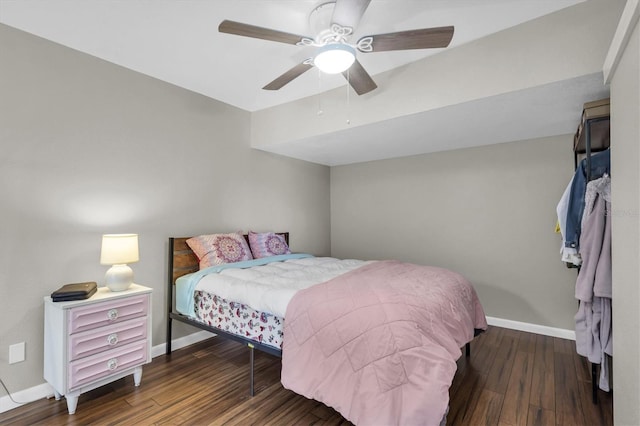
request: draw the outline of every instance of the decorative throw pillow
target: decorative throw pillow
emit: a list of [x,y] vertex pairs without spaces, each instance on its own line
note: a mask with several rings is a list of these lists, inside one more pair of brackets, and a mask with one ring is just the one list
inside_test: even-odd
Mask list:
[[200,269],[216,265],[227,263],[233,263],[252,259],[251,251],[243,235],[239,233],[231,233],[227,234],[220,234],[202,235],[197,237],[189,238],[186,242],[196,255],[200,262]]
[[271,256],[286,254],[290,254],[291,252],[283,236],[271,232],[267,233],[260,233],[250,232],[248,236],[251,249],[253,255],[255,259]]

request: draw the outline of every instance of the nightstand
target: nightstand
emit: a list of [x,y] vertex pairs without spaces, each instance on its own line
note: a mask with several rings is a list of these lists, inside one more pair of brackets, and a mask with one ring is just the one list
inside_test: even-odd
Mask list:
[[142,366],[151,361],[151,289],[134,283],[129,289],[119,292],[113,292],[102,286],[90,299],[62,302],[53,302],[49,296],[44,298],[45,311],[44,324],[44,378],[53,388],[57,401],[62,395],[66,397],[69,414],[75,414],[79,395],[133,373],[135,386],[140,385],[142,374]]

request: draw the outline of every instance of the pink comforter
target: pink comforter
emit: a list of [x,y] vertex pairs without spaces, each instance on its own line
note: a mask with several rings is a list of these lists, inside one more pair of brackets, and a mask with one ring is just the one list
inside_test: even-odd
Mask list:
[[449,398],[448,391],[456,370],[456,361],[461,355],[460,348],[474,338],[474,328],[487,329],[486,319],[474,289],[461,275],[444,269],[390,261],[380,261],[369,264],[329,281],[298,292],[289,303],[285,319],[281,381],[285,388],[333,407],[347,419],[357,424],[382,425],[439,425],[447,409]]

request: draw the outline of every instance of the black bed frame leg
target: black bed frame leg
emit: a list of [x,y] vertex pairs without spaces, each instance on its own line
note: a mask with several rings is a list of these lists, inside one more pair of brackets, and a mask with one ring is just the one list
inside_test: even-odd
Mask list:
[[470,342],[467,342],[465,346],[466,352],[466,357],[470,357],[471,351]]
[[248,344],[249,349],[250,353],[250,388],[249,392],[251,397],[255,396],[254,395],[254,347],[252,344]]
[[171,315],[173,311],[173,297],[174,291],[173,287],[174,283],[173,278],[173,264],[174,242],[174,238],[169,238],[169,244],[168,249],[169,257],[168,261],[167,282],[168,285],[167,290],[167,300],[166,313],[167,317],[166,342],[166,349],[165,353],[167,356],[171,354],[172,330],[172,319]]
[[166,342],[166,350],[165,354],[170,356],[172,349],[171,345],[172,339],[172,320],[169,316],[167,320]]
[[598,393],[597,374],[597,364],[592,364],[592,400],[593,404],[597,404],[598,402],[598,398],[597,391]]

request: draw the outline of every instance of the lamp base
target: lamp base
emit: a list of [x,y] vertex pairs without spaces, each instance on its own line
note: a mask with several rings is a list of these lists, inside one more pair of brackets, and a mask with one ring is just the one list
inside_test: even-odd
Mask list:
[[119,265],[114,265],[106,272],[105,279],[105,284],[110,290],[114,292],[123,291],[129,288],[133,281],[133,271],[128,265],[124,264],[117,264]]

